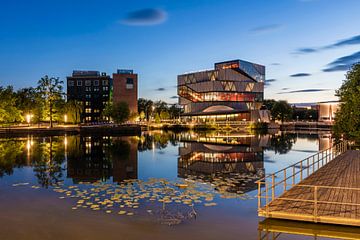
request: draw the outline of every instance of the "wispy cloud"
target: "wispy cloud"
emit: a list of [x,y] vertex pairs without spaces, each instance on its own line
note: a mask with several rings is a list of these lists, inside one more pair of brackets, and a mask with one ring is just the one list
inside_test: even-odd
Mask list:
[[167,14],[164,10],[148,8],[149,9],[143,9],[131,12],[122,20],[119,22],[123,23],[121,24],[138,26],[155,25],[160,24],[167,20]]
[[278,63],[271,63],[270,65],[274,66],[278,66],[282,64]]
[[330,63],[329,63],[325,69],[322,70],[325,72],[344,71],[345,71],[349,70],[352,65],[356,63],[360,62],[360,51],[353,54],[342,57],[341,57]]
[[270,86],[271,84],[272,83],[276,81],[276,79],[269,79],[265,80],[265,84],[264,82],[265,86]]
[[300,93],[308,93],[317,92],[328,91],[331,89],[303,89],[299,90],[295,90],[283,92],[276,93],[279,94],[285,94]]
[[291,89],[286,87],[281,89],[283,91]]
[[309,73],[298,73],[290,75],[290,77],[304,77],[311,76],[311,74]]
[[332,44],[327,45],[319,47],[313,47],[309,48],[309,47],[304,48],[300,48],[295,51],[295,54],[305,54],[312,53],[324,50],[336,48],[345,46],[354,45],[360,44],[360,35],[358,35],[345,39],[340,40]]
[[266,25],[260,26],[250,29],[250,32],[254,34],[262,34],[272,32],[280,29],[284,26],[280,24],[270,24]]
[[171,96],[170,99],[177,99],[179,97],[177,96]]
[[162,87],[155,89],[155,91],[165,91],[166,89]]

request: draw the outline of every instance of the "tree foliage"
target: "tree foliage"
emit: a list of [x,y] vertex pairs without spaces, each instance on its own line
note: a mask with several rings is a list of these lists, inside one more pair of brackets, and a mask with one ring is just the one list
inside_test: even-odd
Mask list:
[[49,77],[46,75],[38,81],[38,85],[37,89],[43,99],[45,103],[45,106],[46,112],[49,117],[50,123],[50,127],[54,126],[53,125],[53,118],[56,113],[57,115],[58,109],[61,109],[61,104],[63,104],[64,103],[62,87],[63,82],[59,78]]
[[23,115],[21,110],[17,108],[16,104],[17,98],[16,94],[11,86],[5,87],[7,88],[0,87],[0,123],[14,123],[23,121],[24,119]]
[[123,123],[128,120],[130,116],[130,112],[129,105],[125,102],[121,101],[121,102],[113,104],[112,102],[109,102],[106,106],[103,112],[103,116],[111,118],[115,123]]
[[292,110],[291,106],[287,103],[287,101],[280,100],[280,101],[275,102],[271,110],[272,117],[277,120],[280,120],[282,123],[284,120],[288,120],[292,118]]
[[340,108],[337,112],[335,118],[335,123],[334,128],[335,136],[339,137],[343,135],[345,138],[354,140],[360,143],[360,63],[353,65],[350,71],[347,72],[346,77],[342,85],[336,92],[336,96],[338,96],[341,103]]

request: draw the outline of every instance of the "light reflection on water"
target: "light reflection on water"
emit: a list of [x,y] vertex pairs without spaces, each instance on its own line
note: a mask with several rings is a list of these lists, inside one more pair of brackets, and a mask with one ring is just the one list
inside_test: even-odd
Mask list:
[[[19,138],[0,138],[0,187],[1,209],[6,209],[5,214],[21,215],[20,209],[10,209],[9,206],[23,203],[23,196],[32,200],[34,209],[27,209],[29,215],[25,219],[30,220],[36,210],[38,214],[42,206],[38,206],[35,200],[58,203],[53,212],[68,210],[59,219],[77,218],[86,227],[88,223],[83,219],[92,216],[89,209],[79,209],[77,202],[82,197],[77,196],[75,191],[68,194],[69,201],[59,201],[59,192],[54,189],[79,189],[85,184],[88,189],[104,185],[111,189],[109,195],[100,196],[92,195],[92,204],[98,204],[93,200],[98,196],[101,204],[106,198],[114,202],[105,204],[111,206],[96,214],[96,224],[105,228],[105,224],[119,224],[118,229],[123,228],[121,224],[129,222],[145,236],[147,233],[144,224],[148,224],[153,229],[162,228],[156,218],[150,217],[146,214],[162,210],[164,199],[169,202],[166,209],[176,209],[170,217],[174,220],[174,214],[182,219],[174,230],[163,229],[157,238],[166,239],[176,233],[179,239],[199,234],[206,239],[216,239],[222,236],[222,232],[227,231],[229,239],[237,239],[240,233],[247,239],[258,239],[258,221],[256,209],[256,181],[265,175],[285,167],[306,157],[314,152],[328,147],[331,142],[330,134],[319,134],[279,133],[271,135],[253,135],[241,133],[223,134],[212,134],[149,132],[139,136],[82,136],[78,135],[68,136],[37,137],[31,135]],[[180,194],[169,198],[164,193],[162,197],[156,196],[156,208],[150,209],[146,197],[137,200],[140,204],[133,217],[111,216],[105,213],[119,212],[119,206],[124,204],[124,199],[114,198],[114,194],[121,194],[128,188],[126,184],[145,183],[161,178],[170,183],[172,189]],[[185,193],[192,185],[209,187],[202,191],[211,195],[211,203],[217,206],[207,207],[205,197],[198,200],[201,190],[197,189],[190,202],[183,203]],[[186,207],[186,215],[194,209],[197,214],[189,219],[179,215],[179,204]],[[16,222],[6,222],[0,217],[0,230]],[[140,239],[142,235],[129,235],[129,239]],[[66,229],[68,238],[72,238],[71,227]],[[137,190],[129,196],[136,199],[139,195]],[[37,229],[29,227],[29,236],[38,236],[30,229]],[[0,237],[11,236],[11,232],[4,232]],[[110,234],[117,230],[112,229],[104,234]],[[177,186],[178,183],[187,185],[183,188]],[[89,234],[90,238],[97,236],[96,234]],[[49,228],[50,235],[54,230]],[[75,207],[78,211],[70,211]],[[21,183],[15,187],[12,185]],[[145,191],[141,194],[149,194]]]

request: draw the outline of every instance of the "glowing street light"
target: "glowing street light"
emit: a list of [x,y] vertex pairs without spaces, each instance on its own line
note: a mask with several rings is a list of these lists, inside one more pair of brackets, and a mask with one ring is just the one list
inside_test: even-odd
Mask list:
[[67,119],[67,115],[65,113],[64,118],[64,122],[66,125]]
[[31,118],[34,116],[31,114],[27,114],[26,116],[26,120],[29,126],[30,126],[31,120]]

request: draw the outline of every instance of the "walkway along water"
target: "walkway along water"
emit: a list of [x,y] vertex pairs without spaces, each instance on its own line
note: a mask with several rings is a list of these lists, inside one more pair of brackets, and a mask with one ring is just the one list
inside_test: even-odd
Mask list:
[[325,223],[360,226],[360,188],[357,187],[360,185],[360,151],[352,150],[348,150],[348,146],[347,142],[343,142],[326,150],[320,152],[288,167],[266,177],[258,181],[258,215],[262,217]]

